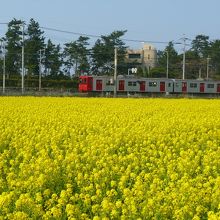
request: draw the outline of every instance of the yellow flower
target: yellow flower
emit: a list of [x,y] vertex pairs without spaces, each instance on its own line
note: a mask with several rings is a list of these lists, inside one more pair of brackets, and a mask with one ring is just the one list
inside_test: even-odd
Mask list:
[[15,97],[0,97],[0,216],[10,219],[32,218],[37,219],[65,218],[74,219],[101,219],[105,218],[114,219],[151,219],[155,218],[164,219],[198,219],[206,216],[210,219],[220,219],[219,190],[220,185],[219,156],[220,122],[219,114],[220,104],[219,100],[211,99],[125,99],[87,98]]

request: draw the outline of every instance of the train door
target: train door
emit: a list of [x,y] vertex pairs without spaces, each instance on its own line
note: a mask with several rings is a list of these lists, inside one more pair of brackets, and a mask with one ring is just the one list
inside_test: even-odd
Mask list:
[[96,89],[97,91],[101,91],[102,89],[102,80],[96,80]]
[[182,92],[187,92],[187,82],[182,82]]
[[145,92],[145,81],[141,81],[140,84],[140,92]]
[[124,87],[125,81],[123,80],[119,80],[119,91],[124,91]]
[[220,84],[217,84],[217,92],[219,92],[220,94]]
[[204,83],[200,83],[200,93],[204,93],[205,85]]
[[165,82],[160,82],[160,92],[165,92]]
[[92,91],[93,89],[93,78],[92,77],[88,77],[87,85],[87,89],[88,91]]

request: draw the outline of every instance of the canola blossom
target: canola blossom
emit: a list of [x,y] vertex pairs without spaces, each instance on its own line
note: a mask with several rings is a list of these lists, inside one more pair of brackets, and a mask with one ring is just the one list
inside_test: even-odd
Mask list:
[[105,219],[220,219],[220,101],[216,99],[205,100],[199,99],[149,99],[65,98],[7,97],[0,97],[0,219],[92,219],[96,220]]

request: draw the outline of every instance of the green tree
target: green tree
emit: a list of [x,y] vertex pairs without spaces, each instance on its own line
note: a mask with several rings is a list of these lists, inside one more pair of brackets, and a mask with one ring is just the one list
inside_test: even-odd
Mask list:
[[210,47],[209,36],[203,35],[197,35],[193,41],[192,40],[192,45],[191,49],[186,55],[187,59],[187,63],[186,66],[188,70],[187,73],[189,78],[205,77],[204,72],[206,72],[206,60],[210,53]]
[[27,33],[27,38],[25,42],[25,54],[26,54],[25,58],[25,62],[28,76],[37,75],[39,74],[39,51],[44,48],[44,39],[46,39],[42,36],[44,32],[40,30],[40,28],[38,22],[34,21],[34,19],[30,19],[30,22],[28,26]]
[[[165,51],[158,51],[157,58],[158,56],[158,67],[157,67],[151,71],[152,73],[153,74],[158,77],[164,77],[166,76],[167,62],[167,58],[168,56],[169,74],[169,78],[171,78],[180,77],[179,70],[180,57],[174,47],[174,43],[170,41],[164,50]],[[159,73],[160,69],[162,71],[160,75]]]
[[1,75],[1,71],[3,66],[3,42],[4,42],[3,38],[0,38],[0,73]]
[[[185,66],[186,71],[186,75],[185,77],[189,79],[195,79],[199,77],[200,71],[201,73],[201,75],[204,71],[204,64],[203,59],[202,59],[199,57],[197,52],[193,50],[188,50],[185,54],[186,59]],[[202,75],[201,76],[202,78]]]
[[19,75],[20,73],[21,66],[22,44],[22,27],[23,21],[19,20],[14,19],[8,23],[8,29],[6,33],[6,51],[7,49],[6,58],[7,62],[6,63],[6,72],[11,75]]
[[126,50],[127,46],[126,48],[125,44],[122,39],[119,39],[127,32],[125,31],[114,31],[109,35],[105,36],[101,36],[101,39],[98,39],[92,49],[92,72],[98,73],[102,73],[108,74],[113,72],[114,56],[115,55],[114,51],[115,47],[117,47],[118,55],[118,68],[119,72],[124,72],[123,69],[127,69],[127,67],[124,62],[125,58]]
[[[166,68],[162,67],[155,67],[151,69],[149,75],[149,77],[158,78],[165,78],[166,76]],[[171,79],[171,76],[170,77]]]
[[207,58],[209,54],[209,50],[210,46],[209,37],[204,35],[197,35],[193,41],[192,42],[192,46],[191,50],[194,51],[197,56],[201,58]]
[[211,43],[211,49],[209,50],[210,54],[211,61],[210,63],[212,68],[217,75],[218,79],[220,75],[220,40],[216,40],[212,42]]
[[90,44],[88,42],[89,38],[87,37],[80,36],[78,39],[78,40],[65,44],[64,52],[65,62],[65,66],[66,72],[70,74],[71,67],[72,68],[74,68],[75,75],[78,76],[85,72],[88,73],[90,68],[88,55],[89,51],[86,47]]
[[174,47],[174,43],[172,41],[168,43],[168,44],[164,50],[165,51],[159,51],[158,54],[158,64],[162,66],[166,66],[167,64],[167,55],[168,53],[169,63],[170,64],[177,64],[175,63],[179,62],[178,54]]
[[137,69],[137,76],[144,77],[145,75],[144,76],[144,71],[142,67],[140,66],[138,66]]
[[46,46],[45,53],[45,58],[43,62],[42,63],[44,64],[45,68],[44,73],[45,71],[45,75],[50,77],[52,78],[56,78],[61,72],[62,60],[62,56],[61,49],[60,45],[57,45],[53,44],[51,40],[49,39]]

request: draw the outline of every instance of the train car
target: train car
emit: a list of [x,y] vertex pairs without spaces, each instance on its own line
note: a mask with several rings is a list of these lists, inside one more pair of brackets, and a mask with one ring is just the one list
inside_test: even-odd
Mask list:
[[174,82],[174,93],[183,93],[192,94],[216,94],[220,93],[220,82],[218,81],[206,80],[208,81],[202,80],[184,80],[176,79]]
[[[119,75],[117,78],[117,92],[122,93],[128,93],[126,92],[135,93],[158,93],[173,92],[173,80],[171,79],[158,79],[138,78],[130,75],[124,76]],[[79,88],[79,92],[113,92],[114,90],[114,82],[113,77],[107,76],[81,76],[80,79]]]
[[[196,79],[191,80],[187,79],[188,80],[175,79],[151,78],[137,77],[130,75],[119,75],[117,78],[116,85],[117,93],[121,94],[126,93],[135,93],[133,94],[139,93],[143,94],[144,93],[159,93],[182,94],[220,94],[220,81],[205,80],[194,80]],[[79,86],[79,92],[98,93],[102,92],[103,93],[112,93],[114,90],[114,81],[112,76],[81,76]]]
[[147,79],[147,83],[148,87],[146,91],[146,92],[153,93],[172,93],[173,91],[173,80],[171,79],[162,79],[164,78],[158,79],[149,79],[151,78]]
[[173,90],[173,81],[170,79],[153,79],[143,78],[139,78],[132,76],[120,76],[122,77],[118,77],[117,84],[117,91],[122,92],[141,93],[159,93],[172,92]]

